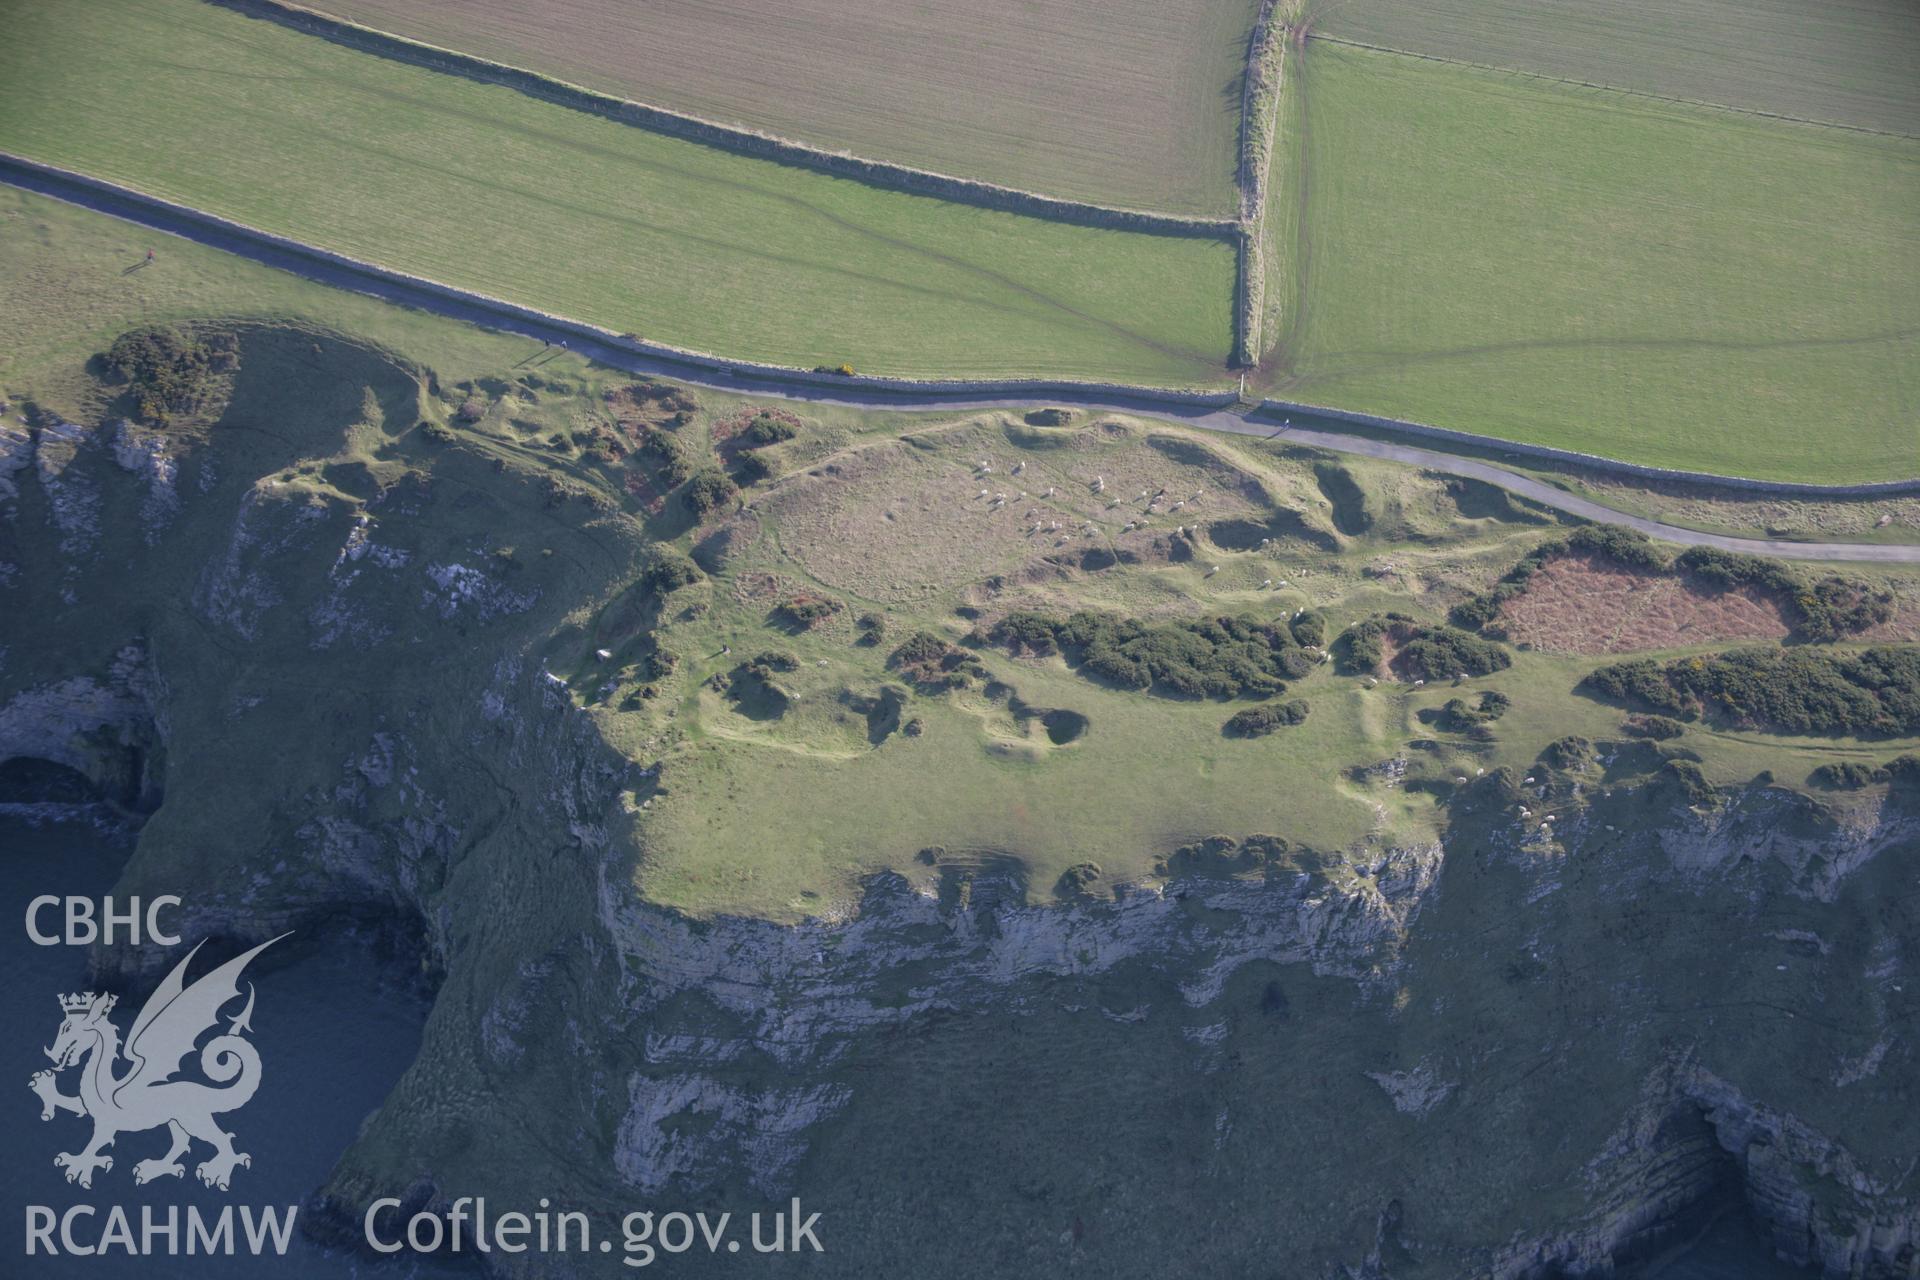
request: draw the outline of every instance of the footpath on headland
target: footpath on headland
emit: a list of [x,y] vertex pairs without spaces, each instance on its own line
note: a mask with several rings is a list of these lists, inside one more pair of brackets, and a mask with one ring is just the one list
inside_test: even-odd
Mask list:
[[567,348],[607,366],[726,391],[853,408],[958,412],[1058,407],[1156,416],[1205,430],[1279,440],[1338,453],[1379,458],[1491,484],[1530,501],[1587,521],[1632,528],[1664,541],[1798,560],[1920,564],[1920,545],[1751,539],[1702,532],[1624,513],[1492,461],[1428,444],[1533,463],[1572,466],[1619,478],[1684,484],[1708,493],[1835,499],[1920,494],[1920,478],[1842,486],[1807,485],[1667,470],[1407,422],[1271,400],[1247,406],[1234,391],[1198,391],[1044,379],[933,381],[825,373],[758,364],[673,348],[353,259],[102,180],[0,152],[0,181],[217,249],[321,283]]

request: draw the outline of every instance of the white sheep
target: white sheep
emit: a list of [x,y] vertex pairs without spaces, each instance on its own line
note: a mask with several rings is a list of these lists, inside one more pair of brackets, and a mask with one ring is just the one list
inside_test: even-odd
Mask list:
[[1272,587],[1273,583],[1273,579],[1269,578],[1262,581],[1261,585],[1261,589],[1267,589]]

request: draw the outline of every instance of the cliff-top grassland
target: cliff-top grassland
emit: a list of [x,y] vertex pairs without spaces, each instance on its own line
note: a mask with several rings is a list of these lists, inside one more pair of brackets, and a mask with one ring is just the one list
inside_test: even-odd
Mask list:
[[[117,893],[182,893],[189,932],[233,943],[375,921],[403,940],[436,992],[419,1059],[342,1153],[311,1218],[348,1234],[373,1197],[563,1196],[610,1222],[635,1203],[804,1200],[825,1215],[837,1275],[1259,1274],[1524,1275],[1602,1268],[1736,1207],[1789,1256],[1878,1276],[1912,1263],[1917,1207],[1904,1120],[1913,1094],[1913,854],[1920,831],[1920,585],[1897,571],[1701,554],[1558,518],[1478,483],[1131,416],[1068,412],[866,415],[637,378],[549,348],[339,296],[169,241],[151,265],[137,236],[96,216],[21,197],[8,210],[0,315],[35,336],[0,369],[0,592],[10,625],[0,677],[0,772],[8,803],[45,814],[77,789],[138,838]],[[138,984],[161,958],[126,946],[97,953],[101,974]]]

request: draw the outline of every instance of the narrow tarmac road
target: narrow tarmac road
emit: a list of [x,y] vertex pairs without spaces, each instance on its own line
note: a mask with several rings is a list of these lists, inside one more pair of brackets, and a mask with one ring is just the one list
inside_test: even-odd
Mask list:
[[1189,408],[1149,398],[1094,397],[1063,392],[1032,398],[984,398],[963,394],[823,386],[748,370],[717,370],[701,364],[639,354],[584,337],[578,330],[524,314],[511,314],[450,298],[395,275],[373,275],[196,221],[154,201],[116,196],[19,166],[0,167],[0,181],[246,258],[314,281],[546,343],[563,344],[574,353],[615,368],[730,392],[844,407],[950,413],[994,409],[1024,411],[1055,406],[1149,416],[1221,433],[1279,440],[1338,453],[1389,460],[1488,483],[1536,503],[1588,521],[1631,528],[1673,544],[1710,547],[1793,560],[1920,564],[1920,545],[1746,539],[1691,530],[1620,512],[1528,476],[1480,459],[1355,434],[1337,420],[1297,411],[1280,421],[1228,409]]

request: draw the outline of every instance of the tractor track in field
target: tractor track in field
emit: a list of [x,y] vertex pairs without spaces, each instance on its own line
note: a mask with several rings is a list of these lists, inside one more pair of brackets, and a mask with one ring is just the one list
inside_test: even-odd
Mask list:
[[[618,369],[738,393],[862,409],[958,412],[1065,407],[1151,416],[1214,432],[1390,461],[1490,484],[1547,508],[1588,521],[1631,528],[1664,541],[1795,560],[1920,564],[1920,545],[1751,539],[1702,532],[1624,513],[1492,461],[1357,432],[1342,414],[1297,405],[1282,409],[1184,403],[1173,393],[1149,387],[1085,387],[1039,379],[1025,385],[905,388],[850,381],[824,382],[801,372],[755,367],[691,352],[648,352],[623,343],[617,336],[588,325],[460,291],[245,227],[132,190],[0,153],[0,181],[329,285],[547,343]],[[1745,497],[1755,490],[1732,477],[1679,476],[1704,491]],[[1511,441],[1449,432],[1473,451],[1524,455]],[[1875,496],[1920,491],[1918,479],[1869,488]],[[1625,465],[1594,457],[1585,461],[1595,470],[1629,471]],[[1845,487],[1798,486],[1804,493],[1849,496]]]

